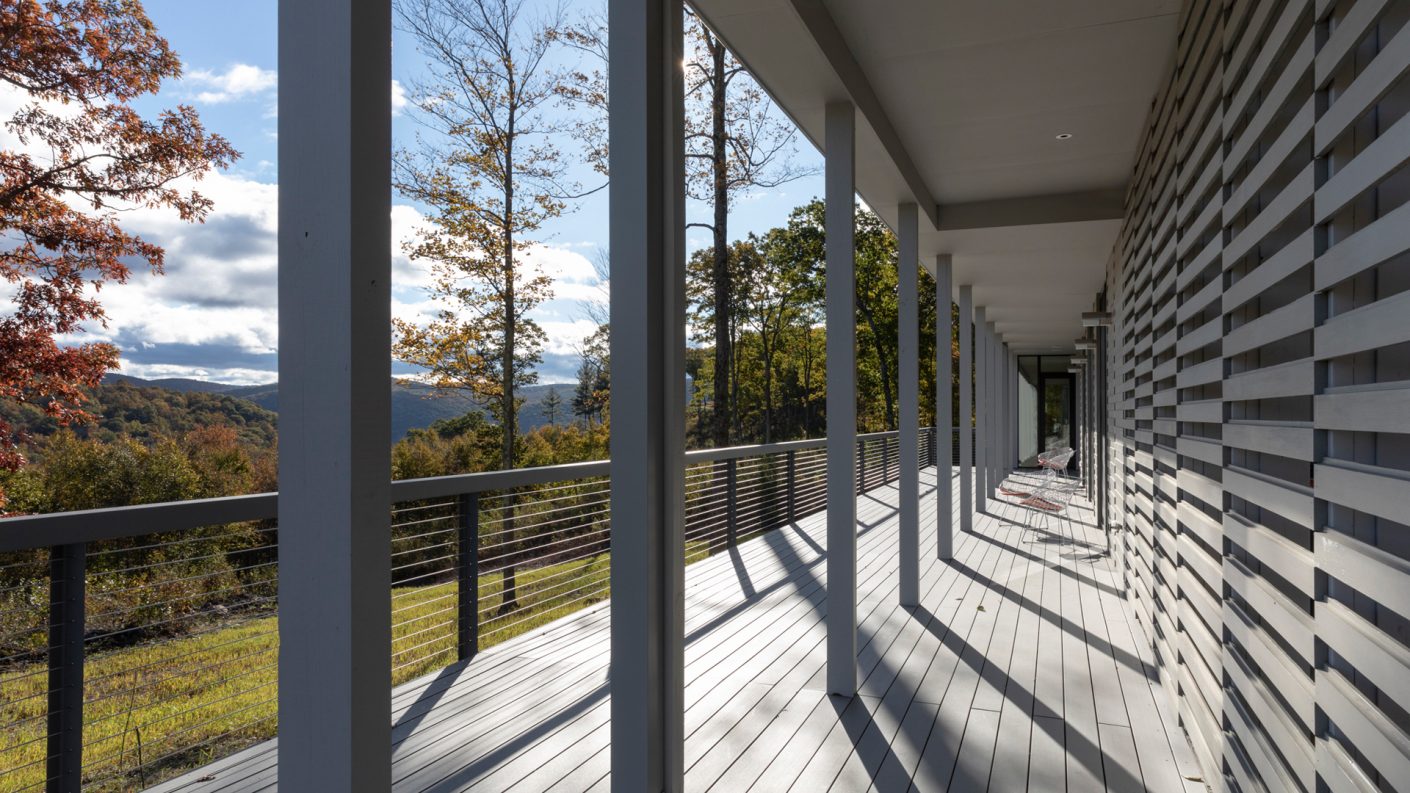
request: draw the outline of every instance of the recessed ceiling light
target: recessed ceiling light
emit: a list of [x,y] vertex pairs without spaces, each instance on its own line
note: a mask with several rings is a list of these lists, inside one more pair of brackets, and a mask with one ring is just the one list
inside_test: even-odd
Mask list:
[[1056,140],[1067,140],[1073,137],[1071,133],[1061,133],[1056,135]]

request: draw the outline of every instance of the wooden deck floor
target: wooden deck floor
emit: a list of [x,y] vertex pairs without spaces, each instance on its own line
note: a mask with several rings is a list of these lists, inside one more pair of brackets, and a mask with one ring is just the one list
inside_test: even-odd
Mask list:
[[[876,490],[859,499],[858,609],[862,693],[848,702],[824,693],[824,515],[818,514],[690,567],[687,574],[686,717],[687,788],[692,791],[1074,791],[1204,791],[1197,765],[1159,690],[1143,631],[1129,615],[1090,512],[1081,508],[1044,529],[1025,528],[1031,513],[1001,502],[975,520],[975,532],[958,538],[953,562],[934,561],[933,469],[922,474],[922,606],[911,610],[897,606],[895,488]],[[401,687],[394,694],[394,791],[607,791],[609,784],[608,610],[604,604],[484,652],[472,662]],[[228,793],[274,790],[277,779],[272,741],[155,788],[162,792]]]

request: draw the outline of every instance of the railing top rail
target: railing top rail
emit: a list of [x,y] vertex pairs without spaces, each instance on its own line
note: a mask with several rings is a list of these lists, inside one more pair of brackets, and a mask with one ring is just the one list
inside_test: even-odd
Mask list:
[[277,517],[277,493],[263,493],[230,497],[202,499],[12,517],[0,519],[0,552],[6,552],[183,530],[205,526],[270,519]]
[[827,438],[809,439],[762,444],[692,450],[685,452],[686,464],[693,464],[705,462],[715,462],[764,456],[786,452],[826,448]]
[[463,494],[478,493],[606,476],[610,473],[610,459],[576,463],[403,480],[395,480],[391,486],[391,496],[394,503],[458,496]]
[[[276,519],[278,511],[277,492],[248,495],[0,518],[0,553],[177,531],[221,524]],[[610,459],[576,463],[395,481],[391,483],[392,503],[426,500],[607,476],[610,472]],[[686,451],[686,464],[723,461],[826,448],[826,437],[773,443]],[[896,431],[858,434],[859,441],[899,435]]]

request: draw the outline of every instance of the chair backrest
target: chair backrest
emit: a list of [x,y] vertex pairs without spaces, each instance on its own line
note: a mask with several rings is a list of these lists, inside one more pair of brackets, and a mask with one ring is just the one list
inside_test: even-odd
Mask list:
[[1048,468],[1040,479],[1037,486],[1018,504],[1052,513],[1063,512],[1069,505],[1074,492],[1059,479],[1056,468]]
[[1066,468],[1072,457],[1076,453],[1074,449],[1070,447],[1063,447],[1046,451],[1038,456],[1038,462],[1041,467],[1056,470],[1061,470]]

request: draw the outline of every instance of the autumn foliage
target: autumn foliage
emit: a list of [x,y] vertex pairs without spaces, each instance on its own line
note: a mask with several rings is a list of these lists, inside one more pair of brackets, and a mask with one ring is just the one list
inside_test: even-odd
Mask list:
[[[189,185],[213,167],[228,167],[239,155],[223,137],[207,132],[194,109],[183,105],[145,119],[132,107],[132,101],[157,92],[164,81],[181,75],[181,62],[155,28],[138,0],[0,0],[0,82],[26,102],[5,124],[10,138],[18,142],[14,150],[0,151],[0,272],[12,297],[12,308],[0,317],[0,398],[38,404],[63,423],[84,419],[83,392],[118,364],[118,349],[102,342],[65,343],[65,339],[106,321],[97,293],[105,285],[126,283],[134,266],[161,273],[164,249],[120,227],[120,211],[137,207],[168,209],[191,223],[204,220],[212,203]],[[24,462],[14,428],[0,420],[0,469],[15,469]]]

